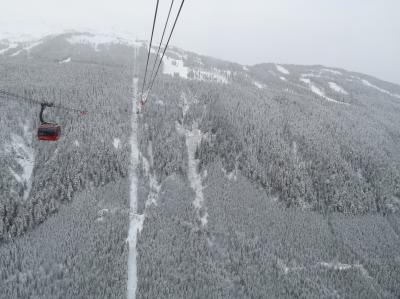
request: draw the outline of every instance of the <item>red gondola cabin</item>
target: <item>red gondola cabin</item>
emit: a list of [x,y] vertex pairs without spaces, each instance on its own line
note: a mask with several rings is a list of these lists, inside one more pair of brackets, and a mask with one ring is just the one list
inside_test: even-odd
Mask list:
[[60,138],[61,132],[61,128],[59,125],[50,123],[42,123],[38,129],[38,133],[37,136],[39,140],[44,141],[56,141]]

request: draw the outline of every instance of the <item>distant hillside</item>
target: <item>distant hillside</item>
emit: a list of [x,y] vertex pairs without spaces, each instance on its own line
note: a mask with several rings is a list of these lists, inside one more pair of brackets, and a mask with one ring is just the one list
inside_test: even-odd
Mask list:
[[[46,110],[45,118],[63,126],[60,142],[50,144],[38,142],[35,135],[40,107],[6,98],[0,98],[0,283],[0,298],[30,297],[41,298],[120,298],[125,296],[128,225],[133,220],[140,222],[137,244],[137,298],[318,298],[325,297],[398,298],[400,294],[399,229],[400,185],[400,86],[362,74],[321,66],[282,65],[273,63],[245,66],[200,55],[173,47],[169,49],[149,101],[138,115],[139,166],[131,170],[131,121],[136,112],[133,81],[141,88],[147,54],[146,43],[117,35],[70,32],[34,40],[9,38],[0,41],[0,89],[88,111],[86,116],[54,108]],[[132,170],[137,172],[138,210],[135,214],[129,208],[129,181]],[[157,50],[153,48],[150,64],[150,70]]]

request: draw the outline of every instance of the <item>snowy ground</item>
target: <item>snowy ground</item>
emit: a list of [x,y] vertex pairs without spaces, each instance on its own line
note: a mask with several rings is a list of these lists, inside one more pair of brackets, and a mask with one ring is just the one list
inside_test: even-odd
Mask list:
[[63,64],[71,62],[72,58],[71,60],[71,57],[69,57],[63,60],[59,61],[59,64]]
[[165,57],[164,61],[163,59],[163,64],[164,68],[163,69],[163,73],[169,75],[173,76],[178,75],[179,77],[187,79],[188,77],[189,68],[185,67],[184,64],[183,60],[176,60]]
[[31,144],[32,136],[29,131],[29,127],[26,123],[24,126],[24,135],[22,136],[12,134],[11,139],[11,143],[6,148],[6,152],[14,154],[17,162],[22,169],[22,174],[18,174],[15,170],[10,167],[9,170],[12,174],[17,182],[24,185],[24,194],[23,196],[24,200],[28,199],[31,190],[32,184],[31,177],[33,172],[34,164],[35,160],[34,151]]
[[[131,181],[130,194],[130,223],[128,235],[129,251],[128,264],[127,299],[133,299],[136,297],[137,281],[137,252],[136,248],[137,238],[141,220],[137,216],[137,184],[138,180],[137,175],[137,170],[139,163],[139,151],[137,139],[137,122],[136,105],[133,105],[132,118],[131,127],[132,125],[132,133],[130,141],[131,147],[131,173],[130,177]],[[133,82],[134,92],[134,100],[136,101],[137,96],[138,80],[136,77]]]
[[389,95],[393,97],[400,98],[400,95],[396,94],[394,94],[390,92],[375,85],[374,85],[368,81],[364,79],[361,80],[364,85],[372,88],[381,92],[382,93]]
[[320,70],[322,71],[320,72],[325,72],[333,74],[333,75],[342,76],[343,74],[342,72],[335,70],[325,68]]
[[12,44],[9,44],[9,46],[5,48],[0,50],[0,55],[2,55],[9,51],[10,50],[14,49],[18,47],[18,44],[14,43],[10,43]]
[[202,138],[202,134],[195,124],[191,130],[186,130],[185,137],[186,135],[186,143],[188,154],[188,176],[190,183],[191,187],[195,192],[196,195],[193,203],[198,213],[198,215],[203,226],[207,225],[207,219],[208,215],[206,212],[202,214],[201,211],[204,207],[203,187],[201,174],[198,173],[198,168],[199,160],[195,159],[195,154],[196,150],[200,143]]
[[336,83],[334,82],[329,82],[329,85],[331,89],[339,93],[343,94],[348,95],[348,92],[343,88]]
[[321,97],[328,101],[333,102],[339,104],[344,104],[349,105],[346,103],[340,102],[326,96],[324,90],[323,90],[318,87],[309,79],[304,78],[300,78],[300,81],[308,85],[311,91]]
[[[203,136],[202,132],[198,128],[196,121],[192,126],[191,130],[187,129],[178,123],[176,123],[177,131],[181,134],[185,136],[186,145],[188,156],[188,177],[190,184],[195,193],[195,198],[193,204],[196,210],[198,217],[200,221],[203,226],[207,225],[208,214],[205,210],[204,203],[203,188],[202,175],[198,171],[199,160],[195,158],[196,149],[199,146]],[[183,119],[184,119],[190,107],[190,104],[186,95],[182,93],[180,101],[180,106],[182,109]]]
[[287,69],[282,66],[277,64],[278,65],[275,65],[277,70],[281,73],[285,75],[289,75],[290,73]]
[[37,42],[33,42],[29,44],[21,49],[10,55],[13,56],[11,57],[17,56],[23,52],[25,51],[29,54],[32,49],[40,45],[44,41],[35,41]]
[[114,138],[113,143],[113,145],[115,149],[119,149],[121,141],[119,138]]
[[186,67],[183,60],[179,59],[180,60],[170,58],[166,56],[163,61],[163,73],[167,75],[173,76],[177,76],[184,79],[192,79],[202,81],[209,81],[226,84],[228,83],[228,77],[232,74],[228,71],[225,71],[215,68],[212,71],[204,69],[193,68]]
[[360,271],[361,275],[362,275],[367,278],[371,278],[370,277],[368,273],[364,267],[360,263],[354,264],[346,264],[338,262],[320,262],[314,265],[306,266],[293,267],[289,267],[281,260],[279,258],[277,263],[278,267],[285,275],[290,273],[291,272],[302,271],[309,270],[313,268],[315,269],[320,268],[325,268],[337,271],[349,271],[353,270]]
[[99,47],[104,45],[109,46],[113,44],[119,44],[133,46],[139,46],[139,43],[135,41],[130,38],[125,38],[115,34],[98,34],[100,33],[93,34],[87,33],[89,34],[80,34],[74,35],[66,40],[71,44],[82,44],[92,46],[96,51],[100,51]]
[[263,89],[264,87],[264,85],[256,81],[253,82],[256,87],[260,89]]

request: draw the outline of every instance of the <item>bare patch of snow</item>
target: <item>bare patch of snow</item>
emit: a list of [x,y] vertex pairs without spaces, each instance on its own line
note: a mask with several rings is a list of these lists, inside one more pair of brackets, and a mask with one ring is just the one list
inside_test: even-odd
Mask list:
[[96,221],[101,222],[103,222],[105,217],[109,212],[109,209],[103,209],[99,210],[97,214],[98,215],[98,219],[97,217]]
[[225,71],[214,68],[212,71],[203,69],[192,69],[188,67],[184,66],[184,61],[170,58],[166,57],[164,61],[163,73],[167,75],[176,76],[180,77],[184,79],[190,79],[204,81],[209,81],[227,84],[228,83],[228,79],[231,75],[231,71]]
[[176,75],[183,78],[187,79],[188,77],[189,68],[185,67],[184,64],[183,60],[178,60],[172,59],[168,57],[165,57],[164,64],[163,73],[169,75],[174,76]]
[[264,85],[256,81],[253,82],[256,87],[260,89],[263,89],[264,87]]
[[235,170],[234,170],[230,172],[229,172],[224,168],[222,167],[221,169],[227,179],[231,181],[236,181],[237,179],[236,173]]
[[72,57],[69,57],[63,60],[59,61],[59,65],[60,64],[70,63],[72,59],[70,58]]
[[43,41],[35,41],[37,42],[33,42],[29,44],[21,49],[17,51],[10,56],[14,57],[17,56],[23,52],[24,51],[26,51],[29,55],[29,53],[33,48],[38,46],[38,45],[42,44]]
[[268,74],[269,72],[272,76],[276,77],[279,77],[274,71],[270,70],[268,70]]
[[33,172],[34,164],[35,160],[34,151],[31,144],[32,136],[29,130],[29,126],[26,124],[24,127],[24,133],[23,137],[15,134],[11,134],[11,144],[6,147],[6,152],[14,154],[16,160],[22,169],[22,174],[20,175],[15,172],[12,168],[8,168],[14,177],[19,183],[24,184],[25,188],[23,196],[24,200],[28,199],[32,186],[32,182],[31,177]]
[[190,106],[189,104],[186,96],[185,93],[182,93],[180,98],[180,102],[179,105],[180,105],[182,109],[183,116],[184,118],[189,110]]
[[326,96],[324,91],[316,86],[315,83],[314,85],[310,79],[302,78],[300,78],[300,82],[301,81],[309,86],[310,90],[314,93],[328,101],[333,102],[339,104],[343,104],[348,105],[348,104],[343,102],[337,101],[333,99]]
[[309,85],[310,83],[311,85],[311,80],[309,79],[304,78],[300,78],[300,81],[304,83]]
[[375,85],[374,85],[368,81],[364,79],[361,79],[361,80],[364,85],[379,91],[382,93],[389,95],[393,97],[400,98],[400,95],[396,94],[394,94],[390,92]]
[[353,268],[353,265],[338,263],[340,262],[334,262],[336,263],[331,262],[329,263],[325,262],[321,262],[320,264],[321,266],[335,270],[341,271],[348,270]]
[[21,49],[17,51],[10,55],[12,57],[18,56],[21,52],[22,54],[23,49]]
[[15,180],[19,183],[23,183],[22,177],[18,174],[15,172],[14,171],[10,166],[9,169],[10,173],[14,176]]
[[[186,60],[188,59],[188,55],[182,50],[178,48],[174,47],[168,49],[168,53],[170,53],[178,57],[182,60]],[[201,64],[202,63],[200,58],[198,57],[196,57],[196,61],[198,62],[199,60]],[[156,47],[155,47],[156,49],[158,48]]]
[[307,74],[302,74],[301,77],[304,78],[322,78],[323,76],[319,74],[313,73],[305,73]]
[[277,64],[275,65],[277,70],[281,73],[287,75],[291,74],[290,73],[287,69],[280,65]]
[[145,210],[144,217],[146,213],[146,209],[151,205],[157,205],[157,200],[161,189],[161,185],[158,182],[156,175],[152,172],[153,162],[153,156],[152,141],[151,143],[150,141],[148,146],[147,151],[150,161],[143,155],[140,156],[142,160],[143,166],[144,171],[149,180],[149,192],[145,205]]
[[18,44],[14,43],[11,43],[8,47],[0,50],[0,55],[2,55],[9,51],[10,50],[14,49],[18,47]]
[[[129,245],[128,264],[127,299],[132,299],[136,298],[137,280],[137,250],[136,248],[138,231],[141,226],[141,219],[138,217],[131,217],[130,222],[127,242]],[[137,212],[137,185],[138,181],[137,174],[137,170],[139,163],[139,151],[137,139],[137,116],[136,111],[133,111],[131,124],[132,128],[132,134],[130,140],[131,150],[130,189],[130,214],[134,216]],[[138,79],[134,78],[133,84],[134,90],[134,98],[136,101],[137,97]]]
[[329,87],[333,90],[339,93],[343,94],[348,95],[348,92],[346,91],[340,86],[337,83],[333,82],[329,82]]
[[325,69],[321,69],[322,72],[326,72],[336,75],[342,75],[344,74],[339,71],[331,69],[323,68]]
[[197,172],[199,161],[195,157],[195,153],[197,148],[201,141],[202,137],[201,131],[197,128],[197,124],[194,124],[192,130],[186,130],[186,143],[188,154],[188,176],[190,184],[196,195],[195,199],[193,203],[196,209],[201,222],[204,227],[207,223],[208,214],[205,211],[204,215],[200,215],[201,210],[204,208],[204,202],[202,180],[202,176]]
[[130,46],[138,46],[138,43],[132,40],[121,37],[114,34],[99,34],[101,33],[93,34],[87,34],[84,33],[80,34],[76,34],[66,39],[71,44],[80,44],[92,46],[96,51],[100,51],[99,46],[104,45],[109,45],[118,44]]
[[280,269],[283,273],[283,274],[287,275],[289,273],[290,269],[284,262],[284,261],[278,258],[277,259],[277,265],[278,269]]
[[228,83],[228,79],[227,79],[230,75],[230,71],[223,71],[215,68],[212,72],[207,70],[193,69],[190,71],[193,72],[193,79],[198,80],[205,81],[209,81],[226,84]]
[[119,149],[121,141],[119,138],[114,138],[113,143],[113,145],[115,149]]
[[32,43],[25,47],[24,46],[24,50],[29,52],[29,51],[43,43],[43,41],[41,40],[39,41],[37,41]]

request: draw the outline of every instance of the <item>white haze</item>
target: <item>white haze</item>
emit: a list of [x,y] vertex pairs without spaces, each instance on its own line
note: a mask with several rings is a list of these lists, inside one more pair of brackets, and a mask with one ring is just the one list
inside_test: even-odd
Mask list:
[[[253,64],[267,62],[298,64],[320,64],[339,67],[370,74],[400,84],[400,19],[398,15],[400,8],[400,1],[396,0],[264,0],[186,0],[185,5],[172,42],[173,44],[195,52],[245,64]],[[149,39],[155,0],[115,0],[111,1],[97,0],[3,0],[0,11],[0,32],[40,34],[68,29],[94,29],[98,31],[113,31],[133,34],[136,38]],[[165,18],[170,0],[160,0],[160,15]],[[157,37],[160,36],[162,24],[158,23]],[[177,9],[179,0],[175,0]]]

